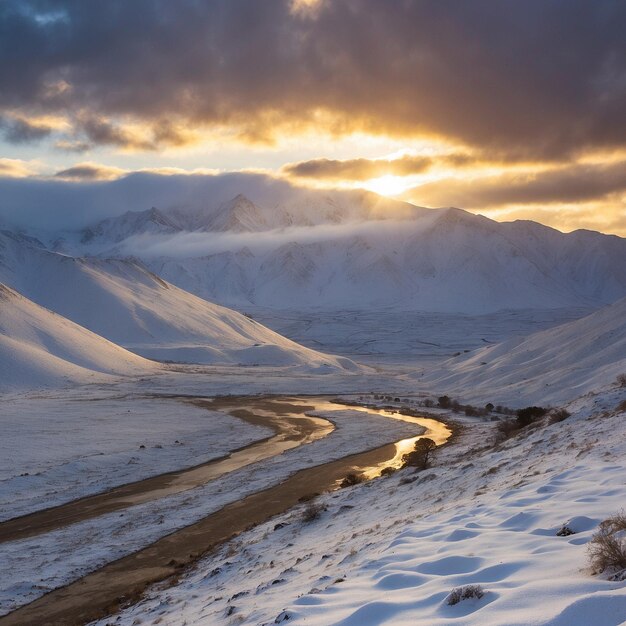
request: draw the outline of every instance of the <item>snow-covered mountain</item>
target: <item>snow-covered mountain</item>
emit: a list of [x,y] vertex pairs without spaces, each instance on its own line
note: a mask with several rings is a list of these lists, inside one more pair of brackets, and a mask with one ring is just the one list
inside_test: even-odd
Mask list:
[[153,207],[147,210],[139,212],[130,211],[119,217],[105,219],[92,228],[88,227],[82,231],[80,240],[82,244],[103,243],[108,244],[117,243],[133,235],[149,233],[154,234],[166,234],[176,232],[180,230],[173,221],[157,209]]
[[126,260],[80,259],[51,252],[18,235],[0,232],[0,280],[39,304],[142,356],[157,359],[208,364],[219,363],[272,365],[277,366],[295,365],[309,368],[352,369],[357,367],[348,359],[324,354],[304,347],[281,336],[242,314],[205,301],[162,280],[137,262]]
[[[485,313],[505,309],[576,307],[601,307],[626,295],[626,239],[584,230],[566,234],[530,221],[501,223],[458,209],[426,209],[361,191],[335,191],[297,188],[282,181],[242,174],[201,183],[192,176],[177,178],[162,190],[162,204],[153,207],[154,193],[146,197],[147,211],[137,205],[137,191],[132,195],[136,210],[109,218],[80,231],[39,235],[49,248],[77,256],[140,258],[151,271],[181,288],[211,301],[245,310],[260,307],[274,309],[396,309],[435,312]],[[114,188],[112,215],[121,196],[121,188]],[[104,195],[95,199],[101,207]]]
[[576,306],[602,306],[626,295],[626,240],[585,230],[566,234],[532,222],[500,223],[456,209],[422,211],[411,219],[323,225],[261,232],[229,234],[228,238],[220,236],[179,233],[171,237],[163,236],[129,239],[113,252],[140,256],[152,271],[183,288],[208,299],[239,308],[253,305],[270,308],[315,309],[362,309],[392,307],[410,310],[481,313],[507,309],[549,308]]
[[163,366],[147,360],[120,347],[63,317],[34,303],[13,290],[0,283],[0,391],[5,391],[80,383],[99,382],[108,379],[108,375],[137,375],[157,372]]
[[493,402],[516,398],[522,403],[549,404],[571,399],[596,388],[604,387],[614,382],[620,374],[626,374],[626,297],[581,319],[533,334],[525,338],[516,338],[447,360],[438,369],[426,372],[419,380],[452,395],[458,394],[466,398],[493,398]]

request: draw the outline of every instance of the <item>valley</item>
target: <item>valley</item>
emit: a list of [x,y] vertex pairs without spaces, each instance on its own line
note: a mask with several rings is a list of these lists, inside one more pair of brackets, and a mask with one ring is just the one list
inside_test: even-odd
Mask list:
[[[0,231],[0,387],[4,435],[0,443],[0,556],[7,572],[0,587],[0,624],[219,623],[401,623],[447,624],[451,620],[498,624],[520,610],[519,625],[538,616],[522,604],[541,576],[540,554],[558,555],[550,588],[562,600],[542,605],[541,612],[555,626],[582,603],[602,603],[621,615],[625,587],[586,572],[583,552],[599,522],[623,502],[624,390],[620,377],[626,370],[626,247],[621,239],[583,232],[566,235],[536,224],[500,224],[456,210],[424,209],[353,193],[327,195],[291,190],[281,210],[264,208],[242,195],[204,209],[173,207],[112,217],[81,232]],[[444,602],[452,587],[468,583],[484,586],[485,595],[456,612]],[[408,461],[417,443],[432,440],[433,452],[421,470]],[[526,406],[539,406],[543,417],[520,427],[515,412]],[[521,556],[504,566],[502,543],[520,541]],[[556,544],[552,539],[562,525],[573,528],[573,538]],[[579,595],[564,590],[572,568]],[[406,600],[407,588],[423,599]]]

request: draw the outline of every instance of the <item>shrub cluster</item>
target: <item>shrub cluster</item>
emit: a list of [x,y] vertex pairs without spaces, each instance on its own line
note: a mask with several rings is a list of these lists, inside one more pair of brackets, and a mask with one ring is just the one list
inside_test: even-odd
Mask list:
[[626,513],[622,511],[601,522],[598,530],[593,536],[588,545],[588,553],[591,566],[595,572],[599,573],[607,571],[618,571],[626,569]]
[[461,587],[455,588],[451,591],[446,600],[446,603],[451,606],[455,605],[464,600],[474,598],[479,599],[483,597],[485,592],[480,585],[467,585]]

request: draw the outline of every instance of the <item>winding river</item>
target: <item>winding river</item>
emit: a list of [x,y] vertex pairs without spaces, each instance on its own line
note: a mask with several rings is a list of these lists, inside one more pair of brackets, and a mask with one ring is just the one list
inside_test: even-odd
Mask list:
[[116,611],[120,603],[136,600],[150,584],[172,577],[217,546],[249,528],[286,511],[312,495],[335,489],[348,472],[359,472],[369,479],[377,477],[385,467],[400,467],[402,455],[411,450],[420,437],[430,437],[438,445],[445,443],[452,433],[449,427],[439,421],[383,409],[339,404],[326,397],[268,397],[216,398],[180,397],[180,401],[191,402],[212,411],[225,412],[250,423],[270,427],[274,434],[220,458],[191,468],[150,478],[1,523],[0,542],[12,541],[45,533],[81,521],[198,487],[225,474],[330,435],[334,429],[332,422],[318,415],[339,410],[358,411],[415,424],[419,433],[411,437],[297,471],[278,484],[254,493],[228,505],[200,520],[163,537],[149,546],[111,563],[64,587],[52,591],[0,619],[0,626],[31,624],[83,624]]

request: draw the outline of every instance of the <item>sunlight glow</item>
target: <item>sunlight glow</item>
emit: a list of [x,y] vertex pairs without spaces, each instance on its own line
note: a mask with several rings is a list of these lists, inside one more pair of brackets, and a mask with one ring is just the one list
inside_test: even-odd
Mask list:
[[385,196],[395,196],[404,192],[410,188],[411,184],[407,177],[403,177],[391,175],[387,175],[366,181],[360,186],[366,189]]

